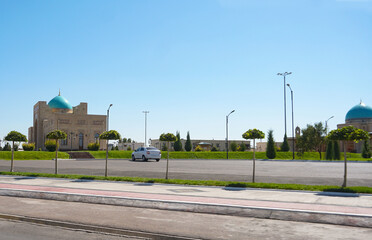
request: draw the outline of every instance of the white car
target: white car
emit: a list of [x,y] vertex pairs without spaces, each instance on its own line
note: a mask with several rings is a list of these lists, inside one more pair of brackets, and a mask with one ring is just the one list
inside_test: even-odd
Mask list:
[[161,157],[161,153],[160,150],[154,147],[141,147],[137,149],[132,153],[132,161],[134,161],[137,159],[143,159],[141,160],[146,161],[149,159],[154,159],[158,162],[159,161]]

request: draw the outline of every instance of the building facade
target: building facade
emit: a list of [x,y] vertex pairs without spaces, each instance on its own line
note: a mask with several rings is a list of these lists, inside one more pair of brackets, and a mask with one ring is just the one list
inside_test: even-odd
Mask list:
[[48,133],[54,130],[63,130],[67,135],[67,139],[63,140],[60,140],[60,145],[59,149],[63,151],[76,150],[83,150],[87,149],[88,144],[99,141],[101,148],[105,148],[106,145],[104,140],[99,140],[99,135],[106,130],[106,115],[92,115],[88,114],[88,104],[83,102],[74,107],[63,97],[59,95],[54,98],[47,104],[46,101],[39,101],[34,105],[33,114],[33,126],[28,129],[28,136],[29,142],[35,143],[35,150],[46,150],[45,146],[46,136]]
[[[370,137],[372,137],[372,108],[368,106],[361,101],[360,104],[357,105],[351,108],[347,113],[345,117],[345,123],[337,125],[337,128],[341,128],[347,126],[353,126],[355,127],[366,131],[369,132]],[[353,152],[360,153],[362,152],[362,148],[363,142],[356,143],[351,141],[349,141],[346,145],[346,151],[349,152]],[[341,151],[343,151],[343,146],[341,143],[340,148],[341,146]]]

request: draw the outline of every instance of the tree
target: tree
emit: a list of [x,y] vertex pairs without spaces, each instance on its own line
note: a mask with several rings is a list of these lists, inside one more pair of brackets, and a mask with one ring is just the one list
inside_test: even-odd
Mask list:
[[329,160],[333,160],[334,158],[334,141],[328,141],[326,151],[326,159]]
[[247,147],[246,146],[244,143],[241,143],[239,146],[239,151],[245,152],[243,151],[245,151]]
[[9,143],[7,142],[4,146],[2,150],[3,151],[11,151],[12,149]]
[[363,158],[371,158],[371,153],[370,144],[369,140],[365,140],[363,144],[362,155]]
[[67,134],[63,131],[59,130],[56,130],[49,132],[46,136],[47,139],[50,139],[55,140],[56,146],[55,164],[55,174],[58,174],[58,162],[57,164],[58,156],[58,146],[59,148],[58,140],[62,139],[66,139],[67,138]]
[[[128,143],[132,143],[132,139],[130,138],[128,138],[127,141]],[[133,142],[134,142],[134,141],[133,140]]]
[[187,139],[185,145],[185,150],[188,152],[192,150],[192,144],[191,143],[189,131],[187,133]]
[[177,139],[174,144],[174,150],[177,151],[182,151],[182,144],[180,136],[180,132],[177,131],[176,134]]
[[105,170],[105,177],[107,177],[108,173],[108,146],[109,140],[116,140],[121,138],[120,134],[115,130],[109,130],[111,131],[106,131],[101,134],[100,134],[99,138],[104,140],[108,140],[106,142],[106,153]]
[[230,145],[231,152],[232,151],[236,151],[237,149],[237,144],[234,142],[233,141]]
[[27,142],[27,140],[26,136],[21,133],[20,133],[16,131],[12,131],[8,133],[8,134],[4,139],[7,141],[11,141],[13,146],[12,148],[11,163],[11,167],[10,171],[13,172],[14,160],[14,142]]
[[165,134],[164,132],[163,134],[161,134],[159,139],[161,140],[159,141],[163,141],[167,142],[167,159],[166,170],[166,174],[165,179],[168,179],[169,160],[169,154],[170,142],[174,142],[178,139],[177,138],[174,134],[170,133]]
[[338,141],[334,141],[333,146],[333,151],[334,153],[333,160],[340,160],[341,156],[340,151],[339,143]]
[[314,126],[308,124],[306,128],[302,129],[302,135],[298,137],[297,142],[297,148],[298,148],[300,152],[311,151],[317,151],[319,154],[320,159],[322,159],[321,153],[323,144],[324,144],[325,140],[325,133],[326,131],[321,122],[317,123],[315,123]]
[[270,159],[274,159],[276,156],[276,149],[274,140],[273,135],[273,130],[269,130],[268,133],[268,139],[266,152],[266,156]]
[[287,137],[287,134],[285,134],[284,137],[283,142],[280,148],[280,151],[284,152],[288,152],[290,148],[289,145]]
[[257,139],[261,139],[265,137],[265,134],[261,131],[257,129],[249,129],[249,130],[244,133],[243,133],[242,137],[245,139],[253,139],[253,170],[252,181],[254,184],[255,180],[255,151],[256,149],[255,144],[255,140]]
[[128,142],[127,141],[127,138],[123,138],[122,141],[124,143]]
[[336,141],[337,140],[342,141],[344,150],[344,178],[343,182],[342,187],[346,187],[347,185],[347,162],[346,149],[346,145],[347,141],[353,141],[357,143],[358,142],[364,140],[366,141],[370,139],[368,132],[357,128],[353,126],[347,126],[340,129],[332,130],[327,137],[327,139]]

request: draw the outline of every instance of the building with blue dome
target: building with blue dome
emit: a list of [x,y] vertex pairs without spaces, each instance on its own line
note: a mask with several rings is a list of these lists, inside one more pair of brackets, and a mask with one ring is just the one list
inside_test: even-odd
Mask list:
[[[372,108],[361,101],[361,102],[350,109],[347,113],[345,117],[345,123],[343,124],[338,124],[337,127],[340,128],[347,126],[353,126],[360,129],[364,130],[370,133],[370,136],[372,136]],[[351,142],[350,141],[347,145],[347,151],[350,152],[355,152],[360,153],[362,150],[362,142],[357,143]]]
[[[59,93],[56,97],[52,98],[48,103],[45,101],[39,101],[34,105],[33,114],[33,126],[28,129],[28,136],[29,142],[35,143],[35,150],[39,149],[46,150],[45,145],[46,136],[50,131],[57,130],[61,130],[67,133],[67,139],[60,142],[60,150],[64,151],[75,150],[82,150],[87,149],[88,144],[99,141],[99,135],[106,130],[106,115],[96,115],[88,114],[88,104],[83,102],[74,107],[70,103],[70,102]],[[104,147],[105,145],[103,141],[100,145]]]

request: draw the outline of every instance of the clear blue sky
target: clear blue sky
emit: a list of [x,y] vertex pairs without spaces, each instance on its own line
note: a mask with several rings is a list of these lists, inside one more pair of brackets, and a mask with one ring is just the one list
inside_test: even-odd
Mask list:
[[[4,137],[10,130],[17,130],[27,135],[27,128],[32,125],[34,103],[38,101],[49,101],[58,94],[58,88],[74,107],[81,102],[87,102],[89,114],[105,114],[109,103],[113,104],[110,113],[110,128],[118,130],[124,136],[141,142],[144,138],[144,110],[148,110],[148,138],[158,138],[161,133],[179,131],[184,139],[188,130],[193,139],[225,139],[225,117],[232,109],[237,110],[229,118],[229,139],[240,139],[243,132],[252,128],[257,128],[265,132],[273,128],[275,141],[281,141],[284,134],[283,91],[283,78],[275,75],[279,72],[290,71],[294,73],[287,78],[294,91],[295,125],[301,127],[336,116],[328,122],[331,129],[336,128],[336,124],[343,123],[347,111],[362,100],[368,105],[372,106],[372,2],[367,0],[266,0],[247,1],[241,0],[117,0],[70,0],[56,1],[0,0],[0,94],[1,98],[0,137]],[[287,90],[287,122],[289,131],[291,126],[291,115],[290,94]]]

